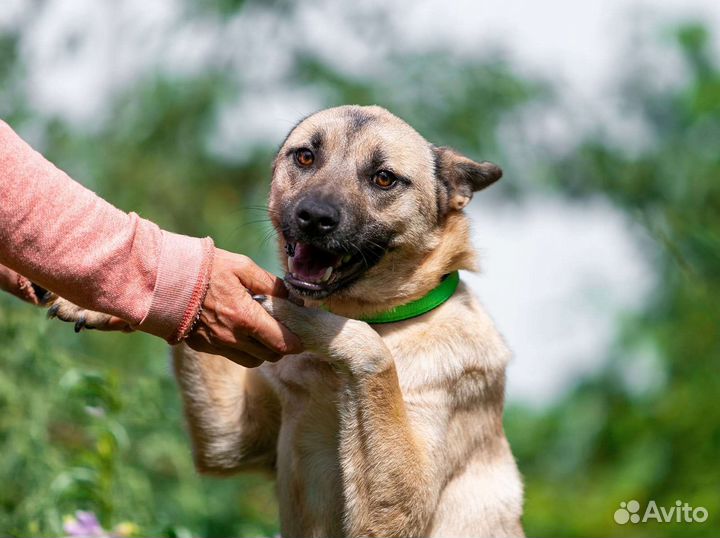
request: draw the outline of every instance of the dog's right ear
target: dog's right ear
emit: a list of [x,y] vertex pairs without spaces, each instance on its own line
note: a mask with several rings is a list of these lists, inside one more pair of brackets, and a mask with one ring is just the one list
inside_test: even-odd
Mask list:
[[447,147],[432,147],[435,155],[436,173],[437,179],[445,185],[447,194],[444,205],[449,210],[462,210],[470,201],[474,192],[484,189],[501,178],[502,172],[500,167],[488,161],[476,162]]

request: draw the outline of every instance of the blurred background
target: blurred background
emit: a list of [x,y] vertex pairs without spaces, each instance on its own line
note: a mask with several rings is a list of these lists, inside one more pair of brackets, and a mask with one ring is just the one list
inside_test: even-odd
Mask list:
[[[717,372],[720,355],[720,7],[715,0],[490,2],[432,0],[379,2],[196,0],[1,0],[0,5],[0,116],[54,163],[122,209],[136,212],[175,232],[213,237],[219,247],[245,253],[277,271],[271,234],[263,210],[274,151],[297,120],[316,109],[347,103],[382,105],[408,121],[430,140],[503,165],[506,174],[500,183],[477,196],[469,208],[483,272],[466,276],[516,353],[509,374],[506,429],[526,484],[525,528],[532,536],[710,536],[720,534],[720,377]],[[74,334],[69,326],[45,321],[44,312],[4,296],[0,298],[0,522],[1,536],[59,536],[78,509],[95,513],[103,527],[124,535],[217,537],[271,535],[278,530],[272,480],[259,474],[220,480],[196,476],[164,343],[146,335]],[[671,507],[677,499],[708,510],[706,522],[616,525],[612,513],[630,499]]]

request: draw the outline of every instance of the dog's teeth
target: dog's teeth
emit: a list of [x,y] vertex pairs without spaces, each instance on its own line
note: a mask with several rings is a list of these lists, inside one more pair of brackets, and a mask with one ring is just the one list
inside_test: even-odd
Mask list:
[[325,272],[322,278],[321,277],[321,282],[325,282],[329,280],[330,276],[331,276],[333,271],[333,267],[328,267]]
[[342,263],[346,263],[350,260],[352,256],[349,254],[347,255],[345,255],[342,259]]
[[288,268],[288,272],[292,274],[294,272],[293,259],[292,257],[288,256],[287,260]]

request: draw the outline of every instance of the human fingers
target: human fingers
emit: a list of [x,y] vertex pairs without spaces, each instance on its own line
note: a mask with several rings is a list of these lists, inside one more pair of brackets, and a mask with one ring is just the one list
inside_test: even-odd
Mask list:
[[222,356],[246,368],[254,368],[261,365],[265,360],[262,356],[258,356],[248,351],[225,345],[216,345],[209,343],[206,339],[197,337],[192,335],[184,341],[188,346],[197,351],[214,355]]
[[264,345],[273,352],[284,355],[298,353],[304,349],[302,343],[298,337],[291,332],[283,325],[271,316],[258,304],[248,295],[243,300],[243,307],[240,315],[245,318],[237,321],[244,327],[248,334]]
[[254,294],[265,294],[285,298],[288,296],[288,292],[282,279],[263,269],[256,264],[253,260],[246,256],[223,251],[223,261],[231,266],[231,270],[240,280],[244,287],[250,290]]

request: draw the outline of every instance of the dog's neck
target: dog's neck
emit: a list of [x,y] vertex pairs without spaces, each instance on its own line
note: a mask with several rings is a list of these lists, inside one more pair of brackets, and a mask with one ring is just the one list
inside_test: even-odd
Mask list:
[[393,270],[382,273],[382,268],[377,266],[369,270],[367,282],[373,282],[372,287],[361,282],[354,286],[351,293],[334,295],[323,301],[304,301],[309,306],[322,306],[339,315],[352,318],[372,316],[419,299],[439,285],[444,275],[460,269],[476,270],[476,256],[470,241],[469,224],[465,215],[459,212],[451,212],[428,243],[436,245],[430,251],[418,253],[417,258],[400,260],[393,264]]

